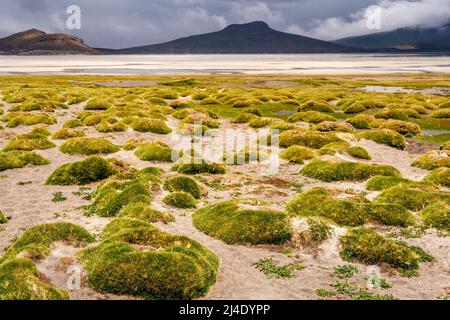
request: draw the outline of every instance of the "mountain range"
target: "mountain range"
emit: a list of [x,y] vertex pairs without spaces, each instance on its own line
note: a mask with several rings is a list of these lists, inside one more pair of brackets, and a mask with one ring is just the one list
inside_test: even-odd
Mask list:
[[334,42],[342,45],[368,49],[392,48],[392,49],[416,51],[424,52],[425,51],[450,51],[450,24],[445,25],[437,28],[424,28],[418,27],[402,28],[391,31],[341,39]]
[[47,55],[70,54],[101,54],[103,53],[89,46],[81,39],[72,35],[62,34],[46,34],[45,32],[35,29],[31,29],[26,31],[14,34],[5,38],[0,39],[0,54],[17,55]]
[[278,31],[271,28],[265,22],[258,21],[244,24],[233,24],[220,31],[187,37],[163,43],[120,49],[92,48],[81,39],[74,36],[60,33],[56,34],[48,34],[37,29],[33,29],[22,32],[0,39],[0,54],[7,55],[44,55],[77,54],[93,55],[100,54],[284,54],[307,53],[347,53],[370,52],[434,52],[439,51],[450,52],[450,24],[437,28],[422,28],[416,27],[399,29],[391,31],[341,39],[331,42]]

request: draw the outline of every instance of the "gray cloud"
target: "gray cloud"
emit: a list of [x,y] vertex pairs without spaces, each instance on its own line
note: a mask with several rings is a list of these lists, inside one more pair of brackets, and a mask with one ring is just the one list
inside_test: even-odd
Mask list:
[[[98,47],[107,47],[116,48],[161,42],[189,35],[219,30],[231,23],[241,23],[256,20],[263,20],[279,30],[314,36],[325,39],[331,39],[349,35],[369,33],[363,26],[363,13],[368,6],[383,2],[386,8],[384,29],[391,29],[412,24],[424,24],[427,20],[440,21],[450,18],[450,14],[444,4],[450,4],[450,0],[301,0],[152,0],[148,1],[140,0],[60,0],[56,1],[44,0],[0,0],[0,37],[29,28],[35,27],[48,32],[66,32],[82,37],[89,44]],[[82,30],[65,30],[65,22],[67,18],[66,8],[73,4],[80,6],[82,13]],[[434,6],[429,3],[441,3],[441,10],[437,10],[438,6]],[[405,13],[405,17],[396,16],[402,9]]]

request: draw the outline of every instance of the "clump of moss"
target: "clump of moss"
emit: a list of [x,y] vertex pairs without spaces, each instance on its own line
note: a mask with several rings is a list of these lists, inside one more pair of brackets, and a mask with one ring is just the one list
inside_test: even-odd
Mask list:
[[287,121],[291,123],[302,121],[315,124],[319,124],[319,123],[327,121],[329,122],[333,122],[337,121],[333,116],[319,112],[315,111],[306,111],[304,112],[300,112],[293,115],[289,117]]
[[347,149],[351,146],[348,142],[344,141],[341,141],[337,142],[333,142],[326,145],[321,148],[320,147],[319,154],[322,155],[334,155],[337,153],[341,153],[341,154],[345,153]]
[[207,206],[196,211],[193,215],[193,222],[195,227],[201,231],[211,236],[221,240],[228,244],[257,244],[270,243],[275,244],[282,243],[291,239],[292,235],[290,220],[286,213],[264,209],[255,208],[255,210],[240,206],[257,201],[245,200],[240,200],[235,200]]
[[149,206],[152,198],[150,180],[146,180],[136,179],[138,180],[124,181],[111,181],[99,187],[92,196],[93,201],[86,211],[87,215],[97,215],[103,217],[110,217],[118,215],[121,210],[130,205],[133,204],[141,203]]
[[371,140],[378,143],[385,144],[392,147],[403,150],[406,145],[405,138],[400,134],[392,130],[388,129],[381,129],[379,130],[372,130],[359,133],[358,136],[360,138]]
[[54,185],[83,185],[103,180],[119,172],[111,162],[100,157],[90,157],[86,159],[78,162],[66,164],[55,170],[47,180],[45,184]]
[[317,155],[317,151],[313,149],[306,147],[295,145],[292,146],[284,150],[280,155],[281,158],[290,162],[298,163],[300,164],[304,164],[304,160],[309,160],[315,158]]
[[85,104],[84,109],[85,110],[106,110],[110,108],[111,108],[111,104],[108,102],[103,100],[97,99],[91,99]]
[[369,160],[373,159],[372,158],[367,150],[361,147],[356,146],[352,146],[352,147],[347,148],[346,152],[353,157],[360,159]]
[[368,109],[365,103],[360,101],[356,101],[350,105],[346,107],[345,106],[344,113],[347,114],[354,114],[363,112],[367,110]]
[[286,204],[286,211],[296,216],[309,217],[319,217],[329,219],[340,225],[347,226],[360,226],[367,222],[374,222],[386,225],[406,226],[411,225],[414,221],[412,215],[403,207],[399,205],[395,205],[364,202],[357,198],[351,199],[336,199],[332,198],[330,192],[322,188],[314,188],[299,194]]
[[289,148],[290,146],[297,145],[317,149],[319,149],[328,144],[334,142],[338,142],[343,141],[334,134],[330,133],[320,133],[315,131],[309,130],[298,129],[294,130],[290,130],[282,132],[279,137],[279,142],[281,147]]
[[416,189],[408,188],[400,184],[384,191],[375,199],[376,202],[385,203],[394,203],[399,204],[410,210],[415,211],[420,211],[429,205],[435,202],[440,201],[450,203],[450,194],[442,192],[417,190]]
[[319,160],[315,160],[306,165],[300,172],[302,175],[320,180],[329,182],[336,181],[342,181],[346,180],[351,181],[362,181],[377,175],[389,176],[393,176],[395,177],[400,176],[400,172],[392,166],[378,165],[367,164],[352,162],[331,162]]
[[28,165],[45,165],[50,164],[50,161],[46,159],[34,152],[14,151],[10,151],[6,152],[0,151],[0,171],[8,170],[9,169],[22,168]]
[[435,189],[436,187],[431,183],[419,181],[414,181],[406,179],[401,177],[379,176],[375,176],[368,181],[366,185],[366,189],[370,191],[382,191],[388,189],[397,185],[401,184],[406,187],[415,188]]
[[74,130],[67,128],[62,128],[58,130],[52,135],[52,139],[60,140],[64,140],[79,137],[84,137],[85,135],[85,133],[83,131],[79,130]]
[[421,210],[420,216],[423,220],[426,226],[429,226],[445,232],[450,233],[450,206],[448,202],[443,202],[439,201],[439,202],[429,204],[422,212]]
[[302,245],[307,246],[316,246],[320,244],[331,237],[333,232],[332,233],[332,228],[329,223],[325,220],[320,218],[308,218],[307,221],[308,228],[306,230],[302,231],[298,234],[298,240]]
[[328,113],[332,113],[334,112],[333,108],[329,104],[325,102],[319,101],[310,100],[300,105],[299,109],[299,113],[301,111],[315,111]]
[[108,154],[118,152],[120,148],[109,141],[105,139],[95,138],[81,137],[70,139],[64,142],[60,147],[61,152],[72,155],[77,154],[89,155],[98,154]]
[[185,176],[178,176],[167,179],[164,183],[164,189],[165,189],[172,192],[185,192],[191,194],[194,198],[199,199],[201,195],[201,191],[199,186],[197,182],[193,179],[189,177]]
[[19,135],[10,140],[7,145],[3,149],[3,151],[11,151],[15,150],[22,151],[43,150],[53,148],[57,146],[47,138],[50,134],[47,129],[43,128],[35,128],[30,132],[25,134]]
[[259,161],[257,162],[263,161],[268,159],[268,155],[266,152],[257,150],[251,150],[248,148],[241,150],[241,151],[229,154],[224,154],[223,157],[223,161],[228,165],[240,165],[254,161]]
[[78,119],[72,119],[67,121],[66,121],[63,126],[63,128],[68,128],[70,129],[83,126],[83,123]]
[[393,120],[389,119],[391,120],[384,121],[380,124],[379,128],[385,129],[389,129],[398,132],[399,134],[406,135],[417,135],[421,133],[421,131],[420,126],[414,123],[400,120]]
[[173,150],[167,144],[160,142],[154,142],[150,143],[144,143],[139,146],[135,152],[135,155],[140,159],[146,161],[155,161],[168,162],[172,162],[172,158]]
[[355,130],[351,124],[345,122],[327,121],[323,121],[315,126],[315,129],[322,132],[331,132],[329,131],[345,132],[349,133],[350,132],[354,132]]
[[164,121],[158,119],[144,118],[139,118],[134,120],[131,124],[131,128],[136,131],[141,132],[150,132],[158,134],[168,134],[172,132],[172,130],[168,127]]
[[184,192],[174,192],[164,197],[163,202],[171,206],[184,209],[195,208],[197,207],[197,201],[190,193]]
[[431,151],[413,161],[412,166],[427,170],[433,170],[441,167],[445,167],[449,168],[450,166],[450,158],[447,152],[445,151]]
[[8,218],[6,218],[1,210],[0,211],[0,224],[5,224],[9,221]]
[[25,233],[11,245],[5,253],[4,258],[13,258],[20,254],[25,255],[30,258],[34,258],[41,259],[46,257],[50,252],[50,247],[53,242],[65,242],[75,246],[84,245],[88,243],[94,242],[95,238],[82,227],[69,223],[59,222],[58,223],[44,224],[33,227],[25,231]]
[[31,125],[43,124],[52,125],[57,123],[57,120],[55,118],[43,113],[36,113],[32,114],[24,113],[9,113],[1,119],[6,122],[7,122],[6,127],[16,127],[20,125],[33,126]]
[[[119,211],[117,217],[138,219],[143,221],[150,222],[161,222],[166,224],[175,221],[175,219],[170,213],[164,212],[151,208],[149,204],[145,202],[137,202],[131,201]],[[145,199],[142,196],[141,199]]]
[[450,117],[450,108],[446,109],[443,109],[437,110],[431,113],[430,116],[430,117],[440,119],[449,119]]
[[407,111],[403,109],[396,108],[394,109],[384,109],[375,114],[375,118],[384,119],[391,119],[407,121],[409,117]]
[[446,187],[450,187],[450,169],[448,168],[439,168],[433,171],[424,178],[424,182],[425,181]]
[[111,121],[103,120],[97,127],[97,131],[102,132],[100,133],[119,132],[123,132],[127,130],[127,128],[126,124],[120,121]]
[[415,275],[419,266],[420,258],[416,252],[411,248],[404,244],[385,238],[371,229],[359,228],[350,231],[344,236],[340,240],[342,248],[340,254],[343,259],[351,262],[356,261],[367,264],[379,264],[386,263],[395,268],[405,275]]
[[177,171],[182,174],[193,175],[205,173],[216,174],[226,174],[226,165],[218,163],[210,163],[202,159],[196,159],[190,158],[186,161],[183,161],[174,165],[171,170]]
[[372,115],[364,114],[360,114],[352,118],[346,120],[346,122],[347,122],[357,129],[370,129],[371,125],[370,125],[375,119]]
[[14,258],[0,262],[0,300],[68,300],[69,296],[68,293],[61,289],[56,288],[47,282],[43,280],[38,271],[35,264],[30,259],[22,259]]
[[164,233],[148,223],[134,219],[119,218],[112,221],[101,235],[104,240],[100,245],[81,251],[80,256],[88,273],[88,284],[97,291],[118,294],[126,294],[153,300],[157,299],[166,300],[170,299],[185,300],[198,298],[206,294],[210,286],[215,282],[219,265],[219,260],[216,255],[195,241],[186,237]]

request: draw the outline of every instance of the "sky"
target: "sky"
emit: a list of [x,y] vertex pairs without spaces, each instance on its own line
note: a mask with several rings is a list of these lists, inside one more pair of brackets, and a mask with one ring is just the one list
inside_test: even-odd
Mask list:
[[[69,33],[80,37],[93,47],[120,48],[163,42],[190,35],[216,31],[234,23],[244,23],[258,20],[267,22],[272,28],[282,31],[309,36],[325,40],[330,40],[412,26],[437,27],[450,22],[450,0],[243,0],[239,1],[235,0],[0,0],[0,38],[17,32],[32,28],[37,28],[49,33],[58,32]],[[77,5],[81,10],[79,30],[68,29],[66,22],[70,16],[66,11],[70,5]]]

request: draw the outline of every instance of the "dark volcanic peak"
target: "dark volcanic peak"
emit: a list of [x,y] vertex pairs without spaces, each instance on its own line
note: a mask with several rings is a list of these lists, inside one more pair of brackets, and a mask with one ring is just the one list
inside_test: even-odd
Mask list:
[[44,32],[37,29],[30,29],[30,30],[19,32],[5,38],[0,39],[0,54],[17,55],[48,55],[71,54],[100,54],[102,53],[85,44],[83,40],[77,37],[70,35],[58,33],[59,34],[47,34]]
[[299,53],[331,53],[354,52],[360,52],[361,50],[334,43],[319,40],[298,35],[277,31],[269,27],[269,25],[261,21],[242,24],[234,24],[227,27],[220,31],[187,37],[164,43],[117,50],[110,50],[104,51],[110,53],[137,54],[264,54]]

